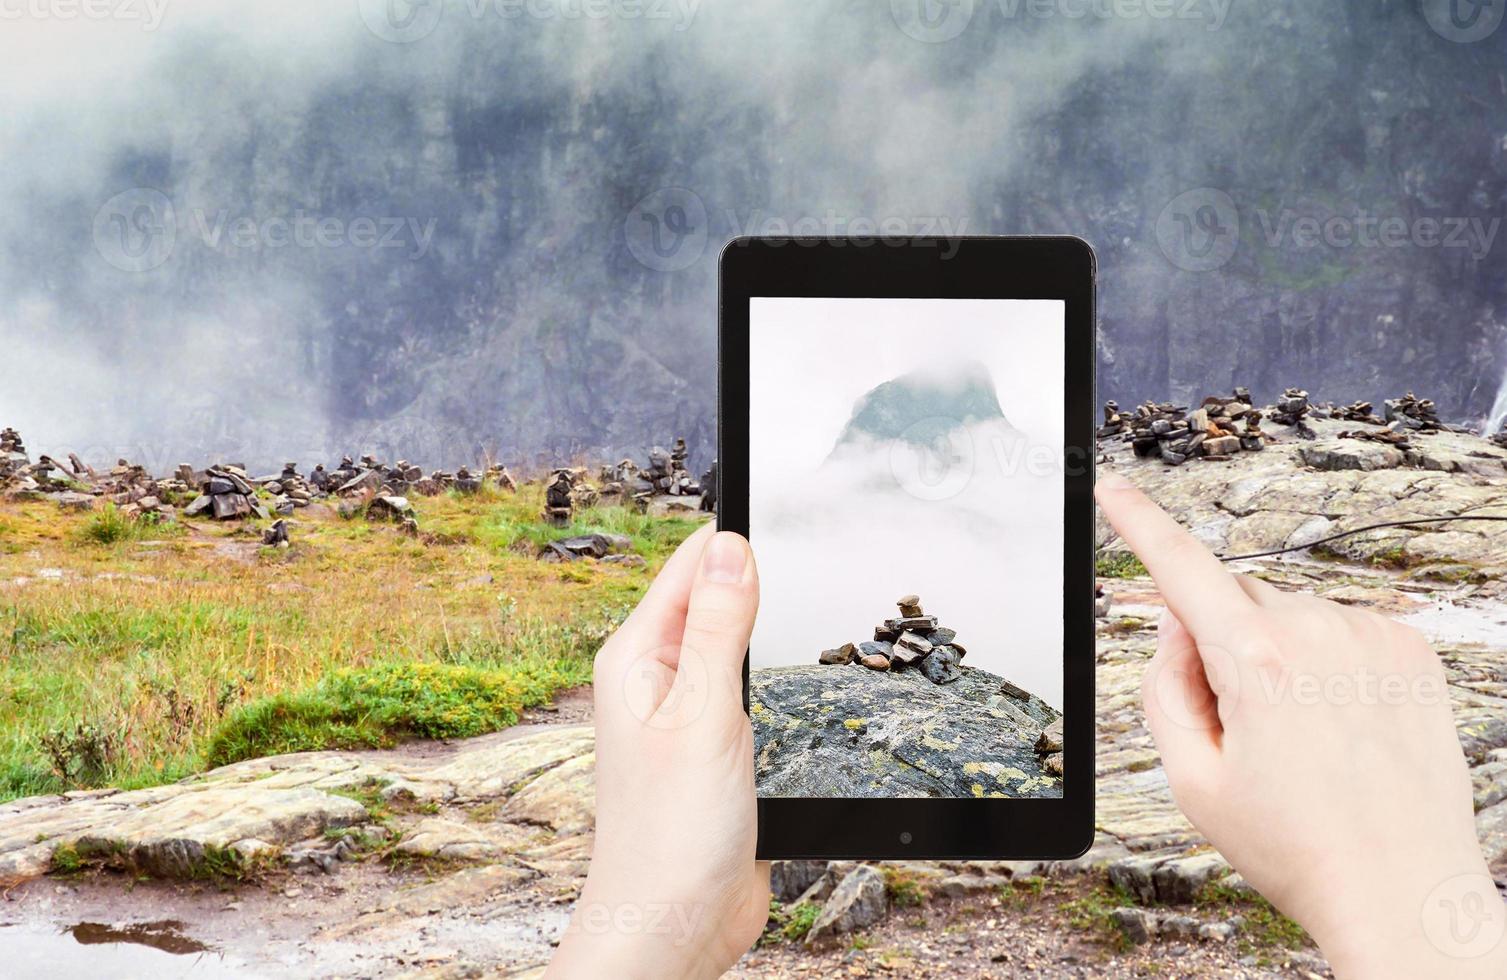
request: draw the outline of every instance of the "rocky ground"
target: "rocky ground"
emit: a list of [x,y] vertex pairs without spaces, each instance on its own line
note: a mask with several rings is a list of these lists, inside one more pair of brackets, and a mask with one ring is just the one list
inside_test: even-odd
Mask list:
[[[104,972],[130,949],[149,948],[161,976],[190,961],[199,975],[418,976],[534,975],[548,956],[584,874],[590,847],[592,740],[583,703],[576,697],[510,731],[453,745],[413,745],[385,752],[319,753],[242,763],[163,788],[38,798],[0,806],[0,869],[8,878],[0,930],[20,964],[57,965],[87,945],[88,964]],[[771,932],[734,970],[740,977],[848,976],[1324,976],[1328,969],[1299,931],[1253,895],[1176,811],[1139,705],[1139,679],[1155,645],[1160,596],[1102,527],[1104,585],[1115,598],[1098,631],[1098,841],[1085,858],[1063,864],[1002,863],[778,866]],[[1266,450],[1174,467],[1133,457],[1128,445],[1106,442],[1102,462],[1138,482],[1226,555],[1299,544],[1364,523],[1461,513],[1507,515],[1507,453],[1481,439],[1447,432],[1414,436],[1411,454],[1339,435],[1341,423],[1313,418],[1314,440],[1277,426]],[[1312,551],[1237,566],[1276,585],[1370,608],[1416,625],[1432,638],[1448,674],[1461,740],[1472,767],[1481,839],[1495,870],[1507,868],[1507,524],[1457,524],[1370,532]]]

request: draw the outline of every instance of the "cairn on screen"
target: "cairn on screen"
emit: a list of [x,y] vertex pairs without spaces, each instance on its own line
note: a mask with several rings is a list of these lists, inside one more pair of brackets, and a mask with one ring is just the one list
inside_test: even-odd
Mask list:
[[874,629],[874,639],[857,644],[848,643],[820,654],[819,663],[826,665],[848,665],[856,663],[875,671],[885,671],[916,667],[929,680],[938,685],[948,684],[962,676],[959,665],[967,650],[956,642],[956,631],[940,625],[937,617],[925,615],[917,595],[907,595],[896,601],[901,615],[884,621]]

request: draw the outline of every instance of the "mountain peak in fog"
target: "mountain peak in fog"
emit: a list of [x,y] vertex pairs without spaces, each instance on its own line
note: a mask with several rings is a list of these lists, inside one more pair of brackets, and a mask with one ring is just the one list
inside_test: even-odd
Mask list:
[[991,375],[985,366],[975,361],[966,361],[945,369],[930,368],[911,372],[878,385],[857,400],[850,418],[837,442],[837,448],[866,438],[879,441],[901,440],[918,444],[929,444],[946,431],[981,422],[1008,422],[1003,414]]

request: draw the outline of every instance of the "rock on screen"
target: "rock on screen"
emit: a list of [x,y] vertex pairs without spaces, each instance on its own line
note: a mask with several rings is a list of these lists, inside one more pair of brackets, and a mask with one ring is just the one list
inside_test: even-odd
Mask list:
[[762,602],[751,642],[750,701],[759,795],[770,797],[861,798],[1050,798],[1062,796],[1064,416],[1064,303],[1054,300],[782,298],[752,298],[750,312],[750,535],[760,568]]

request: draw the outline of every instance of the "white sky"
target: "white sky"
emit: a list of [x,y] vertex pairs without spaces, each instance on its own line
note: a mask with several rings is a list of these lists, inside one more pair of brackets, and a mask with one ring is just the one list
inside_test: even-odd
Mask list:
[[[760,566],[763,599],[751,646],[754,667],[815,663],[821,649],[871,638],[872,626],[898,613],[893,600],[914,591],[970,651],[966,662],[1005,677],[1060,707],[1062,686],[1061,584],[1064,307],[1059,301],[990,300],[754,298],[750,309],[750,535]],[[956,492],[937,500],[906,492],[899,483],[864,490],[865,480],[884,483],[900,458],[888,450],[852,464],[827,460],[858,399],[877,385],[919,368],[940,371],[972,360],[989,369],[1005,416],[1029,443],[1046,450],[1048,465],[1017,465],[987,443],[998,435],[988,428],[969,430],[978,449]]]

